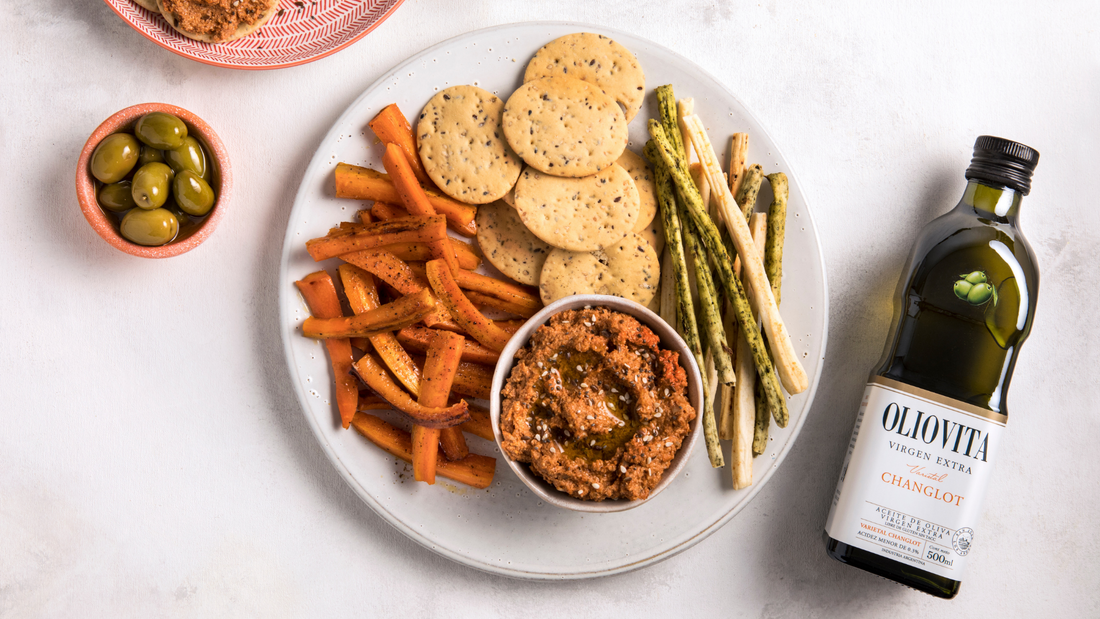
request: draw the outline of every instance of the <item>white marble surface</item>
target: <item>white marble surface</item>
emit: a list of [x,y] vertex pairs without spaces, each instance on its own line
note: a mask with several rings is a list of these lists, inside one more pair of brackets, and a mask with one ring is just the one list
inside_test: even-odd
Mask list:
[[[550,616],[589,607],[589,614],[752,617],[1094,616],[1100,615],[1099,463],[1095,456],[1100,425],[1093,393],[1100,356],[1097,149],[1100,145],[1100,4],[1085,0],[1040,7],[1030,2],[830,2],[484,1],[410,0],[371,35],[336,56],[278,72],[239,72],[200,65],[154,46],[95,0],[8,3],[0,14],[0,177],[6,221],[0,228],[0,263],[7,265],[0,342],[0,617],[251,616]],[[687,55],[729,85],[765,123],[802,180],[823,240],[830,285],[831,327],[826,367],[815,405],[795,449],[754,503],[711,538],[666,562],[633,573],[587,582],[536,584],[490,576],[442,559],[404,538],[359,501],[331,468],[308,428],[289,386],[277,329],[275,281],[283,232],[302,171],[324,133],[350,101],[386,70],[422,48],[471,29],[532,19],[568,19],[631,31]],[[917,228],[956,202],[975,135],[999,134],[1035,146],[1043,155],[1021,219],[1043,269],[1038,315],[1011,385],[1012,421],[987,500],[979,547],[956,601],[939,601],[827,559],[820,534],[867,371],[879,356],[888,325],[889,294]],[[107,246],[85,225],[71,182],[78,151],[98,122],[122,107],[154,99],[193,110],[215,126],[233,154],[237,195],[218,232],[199,249],[166,262],[134,259]]]

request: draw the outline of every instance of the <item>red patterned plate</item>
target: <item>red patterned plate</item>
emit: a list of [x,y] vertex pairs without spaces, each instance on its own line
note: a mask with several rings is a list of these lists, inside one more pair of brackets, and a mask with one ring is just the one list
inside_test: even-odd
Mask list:
[[256,70],[282,68],[304,64],[336,52],[359,40],[380,24],[402,4],[403,0],[282,0],[279,12],[264,26],[248,36],[226,43],[206,43],[189,39],[170,27],[160,14],[143,8],[132,0],[104,0],[112,9],[140,33],[162,47],[178,54],[206,64],[237,69]]

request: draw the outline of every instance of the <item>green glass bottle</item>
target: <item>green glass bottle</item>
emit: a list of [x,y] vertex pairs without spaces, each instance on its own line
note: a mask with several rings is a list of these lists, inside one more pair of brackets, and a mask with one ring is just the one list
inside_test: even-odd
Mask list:
[[1039,153],[1026,145],[990,136],[978,137],[967,173],[968,184],[957,207],[926,225],[912,250],[895,295],[895,317],[882,361],[868,383],[825,529],[826,551],[835,559],[942,598],[953,598],[959,590],[965,559],[973,547],[983,493],[1007,419],[1007,391],[1019,351],[1030,330],[1036,306],[1039,276],[1033,253],[1017,224],[1022,197],[1027,196]]

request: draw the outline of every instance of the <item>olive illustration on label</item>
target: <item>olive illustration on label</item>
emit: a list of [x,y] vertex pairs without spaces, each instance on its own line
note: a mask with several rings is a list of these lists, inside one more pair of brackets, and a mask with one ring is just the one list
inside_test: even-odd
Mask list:
[[995,306],[997,302],[997,295],[996,288],[990,284],[984,271],[974,271],[968,274],[962,274],[954,284],[953,289],[956,296],[974,306],[980,306],[992,299]]

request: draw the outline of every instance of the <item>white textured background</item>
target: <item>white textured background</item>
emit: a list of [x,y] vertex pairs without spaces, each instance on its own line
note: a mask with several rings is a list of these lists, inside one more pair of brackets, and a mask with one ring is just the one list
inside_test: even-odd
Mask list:
[[[0,617],[564,616],[698,616],[751,617],[1100,616],[1100,464],[1095,456],[1100,430],[1095,393],[1100,362],[1100,203],[1100,6],[1095,2],[958,2],[685,1],[467,2],[409,0],[374,33],[341,53],[308,65],[274,72],[238,72],[196,64],[149,43],[96,0],[6,2],[0,20],[0,185],[2,193],[0,316]],[[725,82],[761,118],[798,173],[819,227],[829,276],[831,312],[827,364],[813,410],[793,451],[763,493],[726,527],[689,551],[639,572],[587,582],[536,585],[492,576],[451,563],[408,541],[362,504],[340,480],[310,433],[290,387],[278,336],[275,284],[283,232],[302,170],[330,125],[366,86],[406,57],[441,40],[485,26],[536,19],[566,19],[626,30],[681,52]],[[865,379],[886,338],[890,292],[918,228],[958,200],[973,139],[983,132],[1020,140],[1043,153],[1021,220],[1043,272],[1038,315],[1012,381],[1010,428],[988,496],[979,546],[957,600],[941,602],[825,558],[820,533]],[[232,152],[236,185],[232,208],[215,235],[194,252],[164,262],[131,258],[105,245],[84,222],[73,193],[73,165],[87,135],[113,111],[143,101],[165,101],[193,110],[215,127]]]

